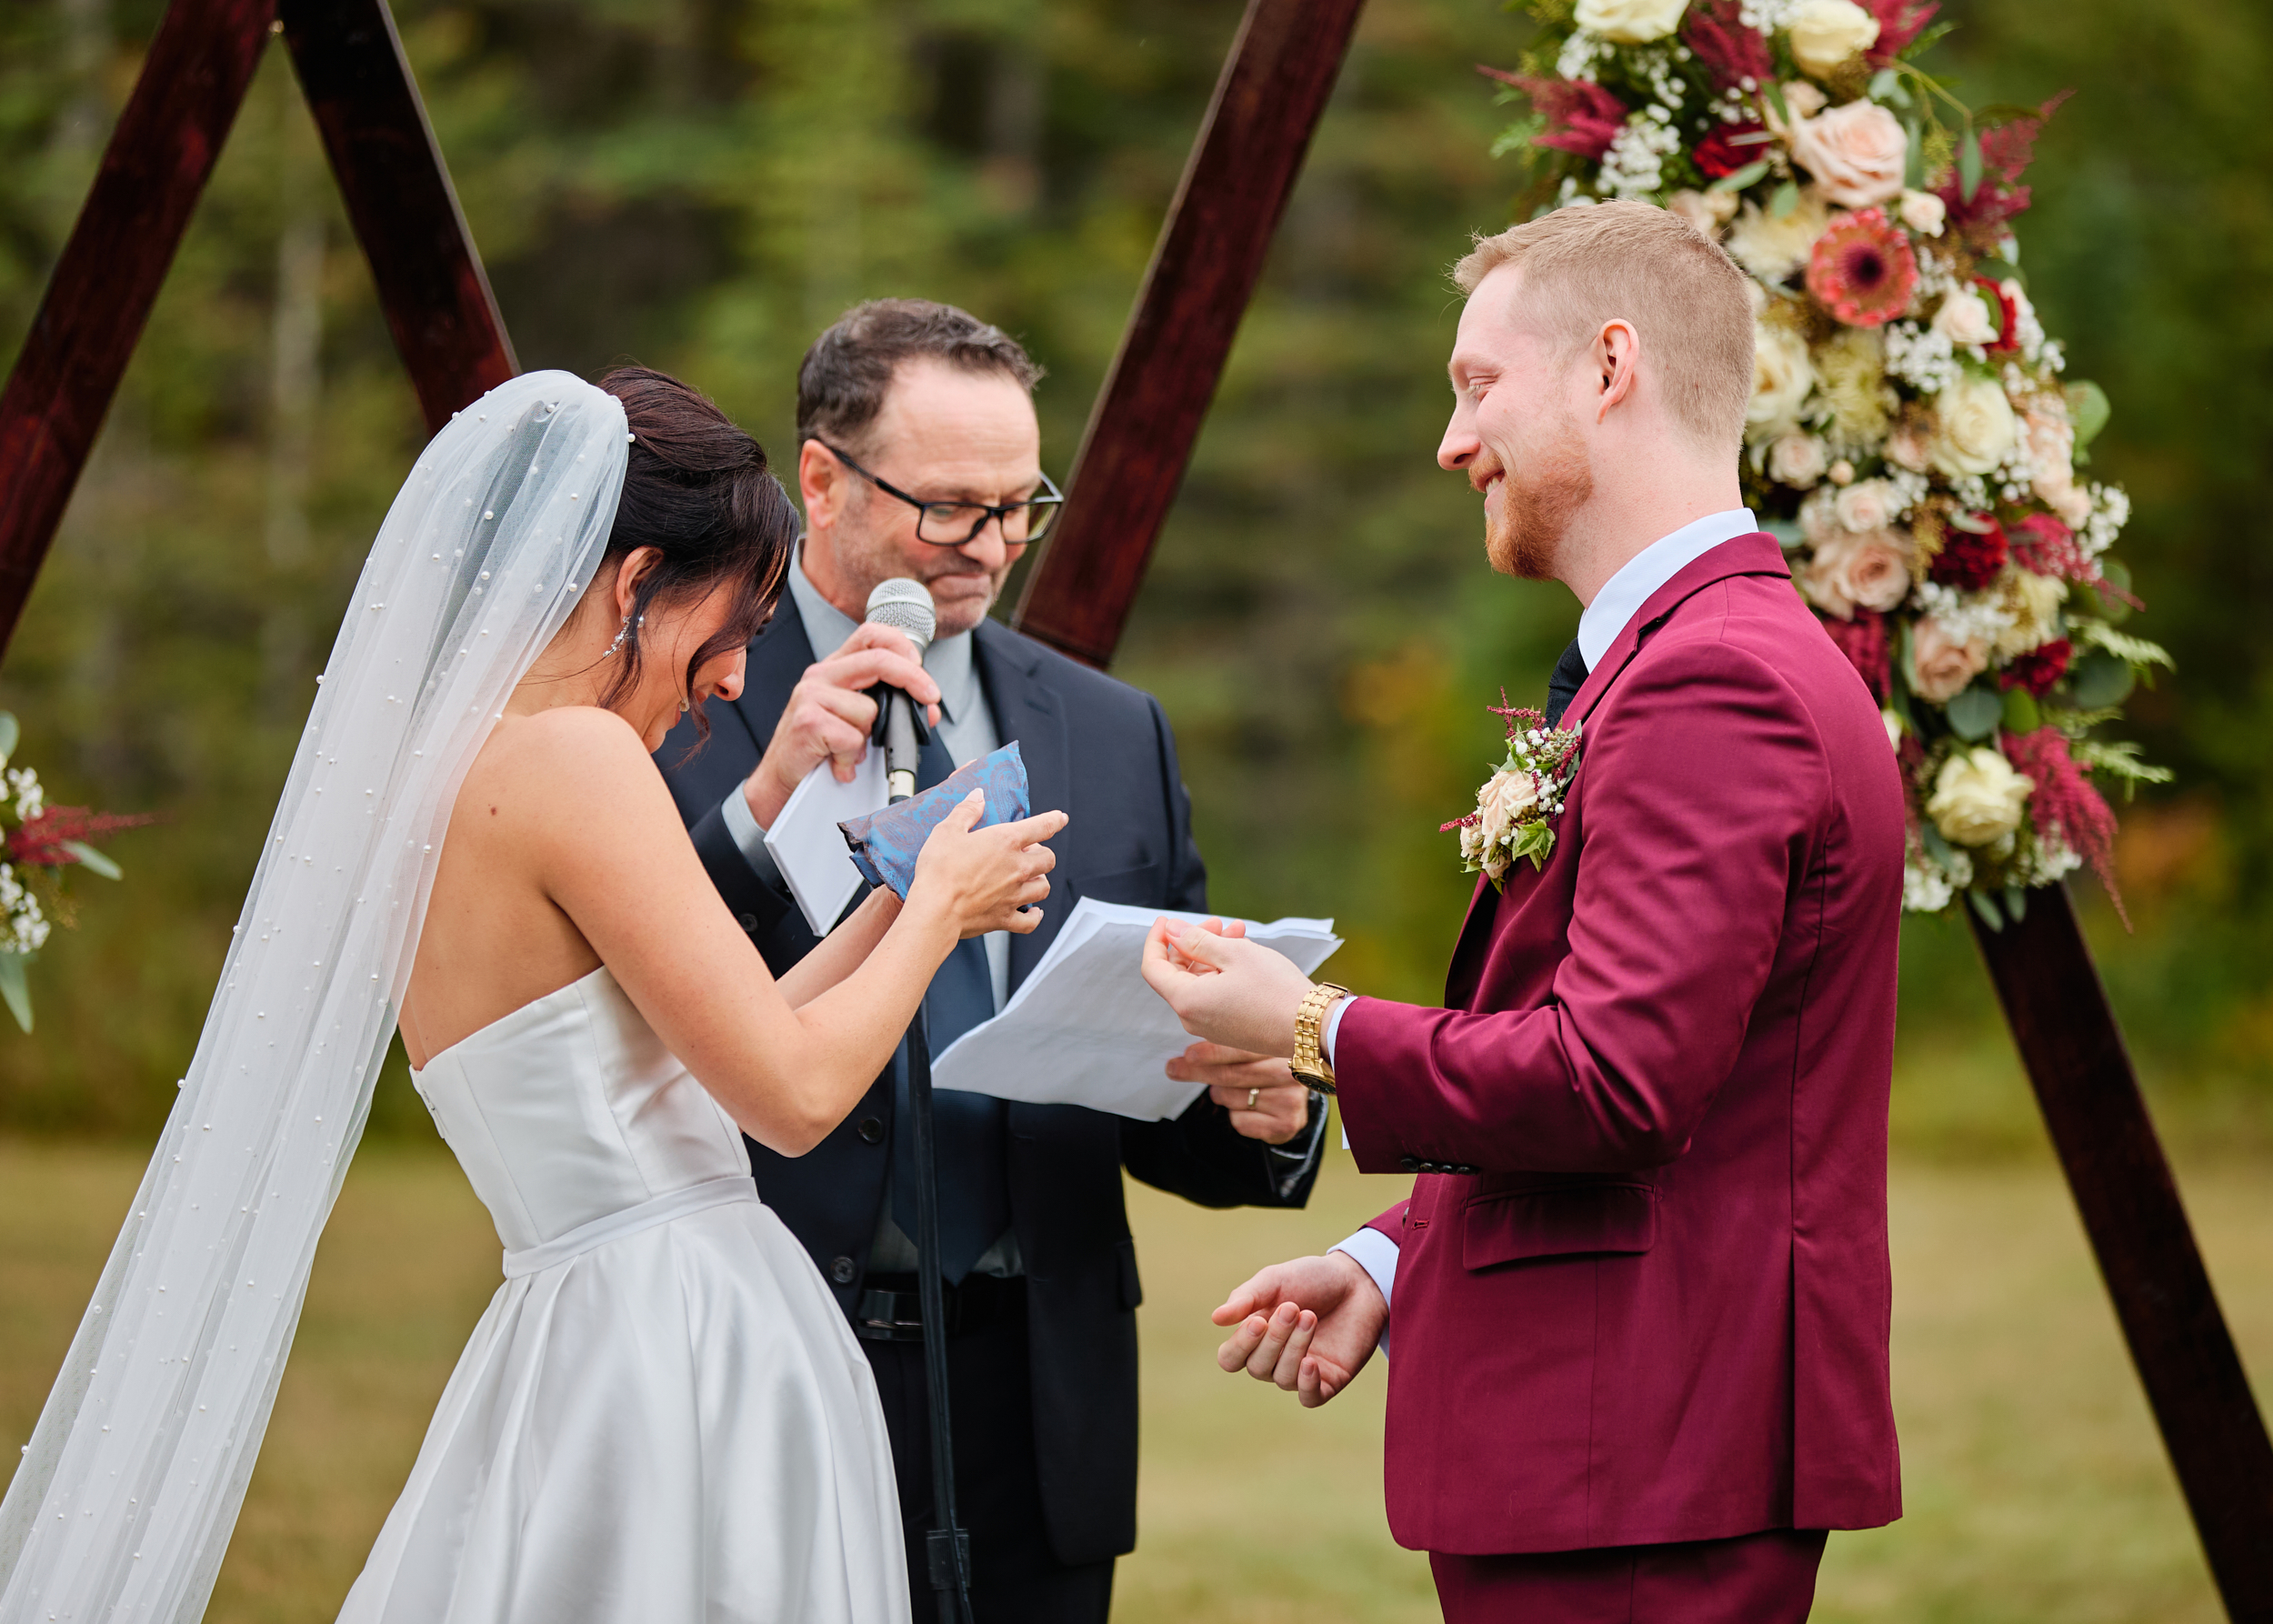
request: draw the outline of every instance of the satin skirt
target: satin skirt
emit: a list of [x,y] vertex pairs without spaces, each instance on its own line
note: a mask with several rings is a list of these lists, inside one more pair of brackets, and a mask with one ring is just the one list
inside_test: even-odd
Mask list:
[[406,1488],[339,1617],[348,1624],[902,1624],[910,1608],[890,1449],[869,1367],[816,1268],[776,1213],[752,1199],[678,1216],[506,1281],[485,1313],[446,1390]]

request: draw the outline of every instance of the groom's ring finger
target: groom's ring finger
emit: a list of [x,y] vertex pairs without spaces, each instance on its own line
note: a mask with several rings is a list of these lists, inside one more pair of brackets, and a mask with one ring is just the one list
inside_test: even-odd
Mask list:
[[[1274,1381],[1280,1357],[1290,1336],[1294,1333],[1298,1314],[1275,1312],[1270,1317],[1261,1340],[1247,1360],[1247,1372],[1257,1380]],[[1283,1309],[1292,1305],[1281,1305]]]
[[1300,1368],[1315,1332],[1317,1318],[1306,1310],[1293,1334],[1288,1339],[1273,1372],[1273,1379],[1281,1389],[1294,1391],[1298,1388]]

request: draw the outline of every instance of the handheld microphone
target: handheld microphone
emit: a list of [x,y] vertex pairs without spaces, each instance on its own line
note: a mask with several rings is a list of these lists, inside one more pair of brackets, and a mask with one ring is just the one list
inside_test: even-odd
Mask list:
[[[888,800],[896,804],[915,795],[920,747],[929,737],[918,709],[903,691],[887,687],[878,712],[876,738],[885,747]],[[868,595],[866,621],[899,629],[913,640],[919,661],[936,634],[936,617],[932,597],[921,582],[902,576],[883,581]]]

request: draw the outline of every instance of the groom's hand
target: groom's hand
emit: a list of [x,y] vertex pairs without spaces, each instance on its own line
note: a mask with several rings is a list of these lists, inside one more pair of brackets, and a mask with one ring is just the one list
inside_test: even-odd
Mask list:
[[1388,1306],[1369,1275],[1347,1253],[1335,1252],[1268,1267],[1240,1287],[1211,1316],[1217,1325],[1237,1327],[1218,1349],[1218,1363],[1227,1373],[1241,1370],[1297,1394],[1306,1408],[1322,1405],[1348,1385],[1377,1348],[1387,1320]]
[[1155,921],[1145,945],[1141,969],[1148,984],[1169,1004],[1189,1034],[1257,1055],[1290,1058],[1296,1046],[1295,1019],[1303,997],[1313,988],[1310,980],[1285,956],[1212,920],[1204,927],[1162,918]]
[[896,628],[863,622],[836,652],[808,667],[793,690],[759,764],[746,782],[743,793],[759,827],[769,829],[791,794],[817,766],[829,761],[839,782],[850,782],[866,752],[878,704],[870,690],[880,685],[897,688],[926,707],[929,725],[938,725],[940,689],[923,667],[911,639]]

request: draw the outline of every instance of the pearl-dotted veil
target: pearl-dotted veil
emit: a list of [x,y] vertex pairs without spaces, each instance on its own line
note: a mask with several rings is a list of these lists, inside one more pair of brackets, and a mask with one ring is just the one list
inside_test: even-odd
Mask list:
[[505,384],[460,414],[427,446],[381,526],[333,649],[179,1098],[0,1511],[0,1624],[70,1620],[189,1624],[202,1617],[248,1481],[296,1324],[318,1238],[358,1139],[403,996],[455,794],[512,689],[566,619],[604,554],[626,467],[626,419],[617,400],[566,373],[540,372]]

